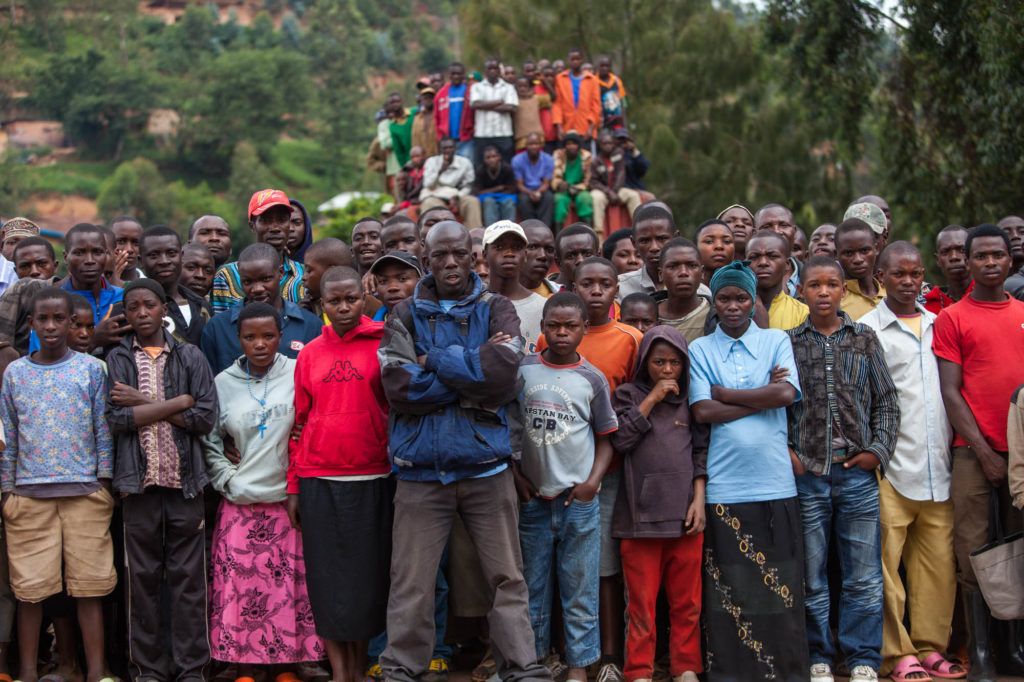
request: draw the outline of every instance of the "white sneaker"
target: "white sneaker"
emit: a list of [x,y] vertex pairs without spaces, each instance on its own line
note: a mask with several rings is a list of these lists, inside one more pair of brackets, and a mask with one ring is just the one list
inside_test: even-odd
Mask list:
[[686,671],[680,675],[672,678],[672,682],[699,682],[699,679],[696,674],[692,671]]
[[850,682],[877,682],[878,678],[878,672],[866,665],[857,665],[851,671],[850,678]]
[[834,678],[829,665],[826,663],[815,663],[810,668],[810,682],[834,682]]
[[609,663],[600,667],[595,682],[625,682],[624,676],[621,670],[613,663]]

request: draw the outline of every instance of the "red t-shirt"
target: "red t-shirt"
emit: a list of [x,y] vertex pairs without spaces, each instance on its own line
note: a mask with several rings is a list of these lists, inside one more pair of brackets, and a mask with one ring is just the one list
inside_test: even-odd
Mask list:
[[[965,295],[960,301],[941,311],[935,323],[933,333],[933,351],[937,357],[960,365],[963,373],[962,395],[973,413],[982,434],[993,449],[1002,452],[1007,452],[1007,419],[1010,400],[1017,387],[1024,383],[1024,303],[1011,297],[1002,302],[984,302]],[[957,433],[953,445],[968,446],[963,438]]]

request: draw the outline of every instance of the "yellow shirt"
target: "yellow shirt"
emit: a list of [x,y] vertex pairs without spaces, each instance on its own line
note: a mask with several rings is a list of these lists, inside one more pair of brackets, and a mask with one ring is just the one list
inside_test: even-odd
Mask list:
[[784,330],[788,330],[796,327],[803,323],[809,316],[809,308],[805,303],[801,302],[781,291],[772,301],[768,311],[770,328]]
[[901,320],[920,340],[922,332],[922,315],[920,313],[910,316],[905,316],[897,315],[898,319]]
[[536,288],[531,290],[532,292],[540,295],[546,298],[550,298],[556,291],[546,279],[541,281],[541,284]]
[[875,308],[886,296],[885,287],[877,280],[873,280],[877,290],[875,297],[870,297],[860,292],[858,281],[848,278],[845,282],[847,287],[847,293],[841,300],[840,309],[846,313],[854,322]]

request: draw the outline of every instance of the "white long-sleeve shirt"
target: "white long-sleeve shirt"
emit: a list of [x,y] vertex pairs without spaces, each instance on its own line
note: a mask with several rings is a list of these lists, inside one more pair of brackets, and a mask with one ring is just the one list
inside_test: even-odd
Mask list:
[[951,476],[951,449],[952,429],[945,410],[940,388],[937,359],[932,350],[932,338],[935,315],[918,305],[921,316],[921,339],[883,302],[858,320],[874,330],[882,347],[890,375],[898,391],[901,415],[896,444],[885,476],[899,494],[911,500],[941,502],[949,499]]

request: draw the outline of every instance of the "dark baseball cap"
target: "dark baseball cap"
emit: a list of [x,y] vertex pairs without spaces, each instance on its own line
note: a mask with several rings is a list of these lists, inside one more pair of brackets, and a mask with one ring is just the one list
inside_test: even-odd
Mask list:
[[376,274],[377,271],[389,263],[399,263],[408,267],[415,269],[420,276],[423,276],[424,272],[419,260],[416,256],[400,250],[393,250],[378,258],[371,266],[369,270],[370,274]]

